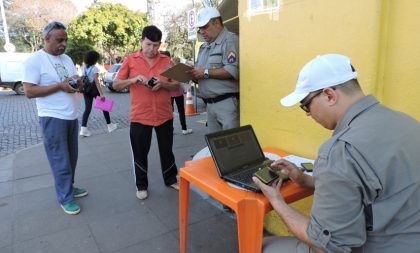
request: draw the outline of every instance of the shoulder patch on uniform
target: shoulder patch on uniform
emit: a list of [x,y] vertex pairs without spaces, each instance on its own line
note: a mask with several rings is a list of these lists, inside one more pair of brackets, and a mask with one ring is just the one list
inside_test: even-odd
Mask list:
[[231,51],[230,51],[227,58],[228,63],[235,63],[237,59],[236,54],[235,52]]

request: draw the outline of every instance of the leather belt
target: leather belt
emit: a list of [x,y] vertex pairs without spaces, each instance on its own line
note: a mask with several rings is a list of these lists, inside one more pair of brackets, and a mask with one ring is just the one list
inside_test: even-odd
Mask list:
[[231,97],[237,97],[235,98],[239,99],[239,93],[225,93],[227,94],[220,95],[216,97],[212,98],[203,98],[204,102],[207,103],[216,103]]

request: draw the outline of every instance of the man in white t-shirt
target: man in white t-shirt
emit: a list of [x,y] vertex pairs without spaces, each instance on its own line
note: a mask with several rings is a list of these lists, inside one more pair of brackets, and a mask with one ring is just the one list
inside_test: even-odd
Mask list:
[[78,155],[78,121],[80,101],[76,95],[77,88],[81,83],[74,64],[70,57],[64,54],[67,44],[67,37],[66,26],[59,22],[51,22],[43,29],[44,44],[44,48],[32,54],[25,63],[23,82],[25,93],[28,98],[36,98],[37,109],[43,136],[44,145],[51,169],[54,177],[56,194],[57,198],[65,212],[69,214],[78,214],[80,211],[80,205],[74,201],[74,197],[83,197],[89,193],[84,189],[73,186]]

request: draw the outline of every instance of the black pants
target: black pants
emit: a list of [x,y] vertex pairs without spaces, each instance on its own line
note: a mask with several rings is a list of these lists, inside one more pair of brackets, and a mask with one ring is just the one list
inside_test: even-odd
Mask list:
[[[87,126],[88,119],[91,112],[93,101],[94,97],[87,95],[84,94],[85,108],[85,110],[83,114],[82,122],[82,126],[85,127]],[[110,124],[111,122],[110,115],[108,111],[103,111],[103,114],[105,118],[107,124]]]
[[183,130],[187,130],[186,119],[185,114],[184,99],[184,95],[183,95],[176,97],[172,97],[172,106],[174,109],[174,100],[175,100],[178,110],[179,117],[182,129]]
[[148,154],[150,149],[153,129],[154,127],[157,138],[162,173],[165,185],[169,186],[177,182],[176,176],[178,171],[175,162],[175,158],[172,150],[173,142],[173,120],[170,120],[159,126],[152,126],[144,125],[139,123],[131,122],[130,127],[130,139],[134,160],[134,166],[135,178],[137,190],[147,190],[148,186],[148,180],[147,176],[148,166]]

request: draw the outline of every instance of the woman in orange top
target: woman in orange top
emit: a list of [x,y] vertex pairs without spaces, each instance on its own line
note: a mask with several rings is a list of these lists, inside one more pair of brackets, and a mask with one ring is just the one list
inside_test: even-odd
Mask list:
[[129,87],[131,98],[130,133],[130,140],[133,154],[135,179],[137,189],[136,196],[142,200],[147,198],[148,194],[148,180],[147,176],[148,164],[147,156],[151,146],[152,130],[155,129],[158,143],[162,172],[165,185],[178,190],[177,173],[177,169],[174,156],[172,149],[173,143],[173,117],[170,90],[179,90],[180,86],[179,82],[169,80],[159,74],[165,71],[174,65],[171,59],[165,55],[161,55],[158,50],[161,43],[162,32],[157,27],[153,26],[147,26],[142,30],[141,50],[130,55],[125,59],[119,72],[113,83],[113,89],[120,90]]

